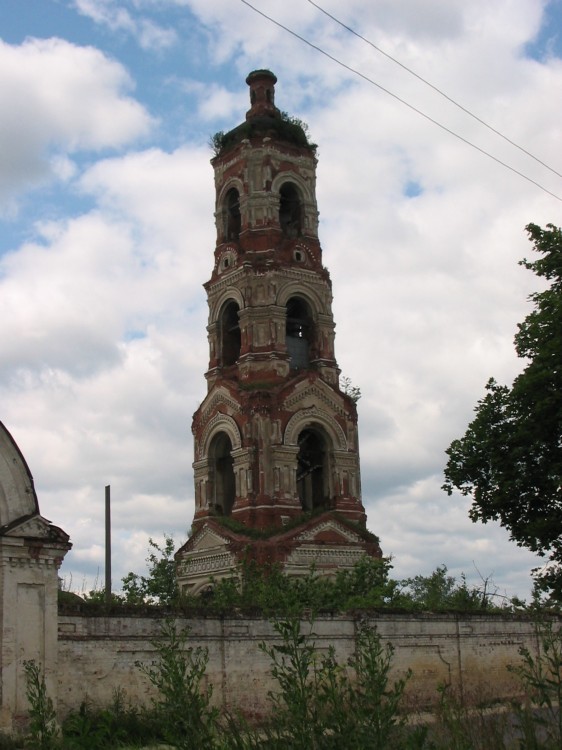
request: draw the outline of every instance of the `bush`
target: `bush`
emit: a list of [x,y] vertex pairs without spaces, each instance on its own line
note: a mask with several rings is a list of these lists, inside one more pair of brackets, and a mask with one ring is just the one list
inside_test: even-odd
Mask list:
[[164,739],[174,747],[184,749],[211,750],[214,746],[218,710],[210,705],[212,693],[212,686],[203,690],[202,683],[208,660],[208,649],[187,647],[189,630],[178,632],[174,621],[168,620],[163,623],[160,640],[152,642],[161,661],[155,666],[137,665],[158,691],[159,697],[153,701],[153,709],[161,727]]
[[283,642],[279,645],[260,644],[260,649],[270,657],[272,664],[271,673],[279,686],[279,692],[269,692],[273,720],[264,730],[269,742],[264,747],[304,749],[388,750],[394,746],[404,746],[397,730],[404,726],[404,718],[399,715],[399,708],[407,681],[411,673],[391,684],[389,675],[393,651],[389,644],[383,645],[375,629],[365,626],[360,627],[354,655],[345,666],[338,663],[334,647],[330,646],[327,653],[321,656],[315,646],[313,633],[302,634],[300,620],[293,619],[276,622],[274,626]]

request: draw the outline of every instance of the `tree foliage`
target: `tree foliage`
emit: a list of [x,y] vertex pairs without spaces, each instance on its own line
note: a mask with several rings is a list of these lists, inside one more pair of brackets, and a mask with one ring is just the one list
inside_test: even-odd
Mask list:
[[424,611],[442,611],[446,610],[465,611],[493,608],[487,588],[489,582],[484,579],[482,588],[471,587],[467,583],[465,573],[461,574],[459,583],[455,577],[448,574],[448,569],[446,565],[440,565],[428,576],[419,575],[401,581],[402,591],[397,601],[403,608]]
[[518,356],[527,360],[525,368],[509,388],[490,379],[486,387],[487,393],[475,408],[476,415],[463,438],[453,441],[447,452],[449,458],[445,471],[445,489],[450,495],[455,488],[473,500],[469,513],[473,521],[497,520],[508,529],[513,540],[541,556],[548,556],[551,564],[542,581],[558,599],[562,596],[562,230],[550,224],[544,229],[531,223],[526,229],[539,257],[536,261],[521,260],[521,264],[549,283],[547,288],[529,296],[535,307],[519,326],[515,338],[515,348]]
[[164,535],[164,544],[160,545],[149,537],[149,554],[146,560],[148,567],[148,575],[145,576],[130,572],[122,579],[124,599],[127,604],[161,604],[167,606],[171,605],[178,599],[178,592],[174,554],[175,545],[173,537],[169,535]]

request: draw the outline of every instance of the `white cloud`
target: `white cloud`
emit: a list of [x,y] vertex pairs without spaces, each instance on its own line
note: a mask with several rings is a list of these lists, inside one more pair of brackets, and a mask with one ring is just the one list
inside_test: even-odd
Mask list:
[[136,17],[125,8],[117,4],[112,0],[74,0],[74,7],[83,15],[89,18],[97,24],[104,26],[113,32],[123,32],[137,39],[141,48],[146,51],[161,51],[174,45],[177,41],[177,35],[174,29],[162,27],[146,17]]
[[[132,80],[122,65],[109,59],[100,51],[91,47],[80,47],[61,39],[27,39],[22,45],[11,45],[0,41],[0,98],[7,104],[0,112],[0,201],[6,200],[21,190],[60,173],[61,160],[68,154],[83,149],[99,149],[120,147],[148,133],[153,122],[143,107],[126,93],[132,86]],[[55,162],[51,164],[49,153],[52,148],[57,152]]]
[[96,23],[106,26],[112,31],[121,31],[134,32],[135,28],[135,23],[129,12],[124,8],[119,6],[112,0],[74,0],[74,7],[82,14],[88,17]]

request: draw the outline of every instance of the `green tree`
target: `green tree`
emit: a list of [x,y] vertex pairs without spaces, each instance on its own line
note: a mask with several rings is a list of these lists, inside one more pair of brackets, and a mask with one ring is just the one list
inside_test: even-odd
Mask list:
[[174,555],[175,546],[173,536],[164,534],[164,544],[160,545],[149,537],[149,554],[146,560],[148,567],[148,577],[129,572],[122,580],[125,601],[129,604],[140,604],[144,603],[170,605],[177,601],[178,593]]
[[412,578],[405,579],[400,582],[402,589],[396,600],[402,607],[425,611],[455,610],[466,611],[478,609],[486,609],[489,605],[489,600],[486,588],[489,581],[484,581],[482,590],[468,585],[464,573],[460,576],[460,584],[454,576],[448,575],[447,565],[438,566],[429,576],[418,575]]
[[542,257],[532,262],[524,259],[520,263],[548,282],[547,288],[530,296],[535,308],[518,327],[515,342],[516,353],[528,362],[522,373],[516,377],[511,387],[500,385],[492,378],[486,386],[487,393],[475,408],[476,416],[461,439],[453,441],[447,452],[449,458],[445,471],[445,489],[450,495],[455,488],[473,500],[469,513],[473,521],[497,520],[508,529],[513,540],[541,556],[548,556],[550,563],[541,583],[557,598],[562,598],[562,230],[550,224],[544,229],[531,223],[526,228],[535,250]]

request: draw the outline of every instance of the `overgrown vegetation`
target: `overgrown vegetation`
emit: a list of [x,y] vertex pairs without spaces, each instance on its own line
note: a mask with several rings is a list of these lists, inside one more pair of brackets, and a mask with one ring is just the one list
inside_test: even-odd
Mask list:
[[318,146],[310,140],[309,128],[307,123],[298,118],[281,111],[279,117],[259,117],[244,122],[235,128],[227,132],[219,131],[210,137],[209,144],[215,157],[225,152],[232,148],[243,140],[258,136],[273,135],[299,147],[308,149],[315,154]]
[[346,376],[340,376],[340,390],[346,395],[350,397],[352,401],[356,404],[360,400],[361,396],[361,392],[360,387],[353,385],[351,379]]
[[[562,748],[562,716],[560,710],[562,695],[562,626],[549,620],[540,620],[536,623],[538,647],[537,653],[533,654],[527,647],[520,647],[519,653],[523,660],[517,665],[511,666],[511,670],[518,676],[525,688],[526,703],[516,706],[520,724],[528,747],[533,747],[532,742],[536,736],[538,727],[545,748]],[[537,706],[537,711],[532,713],[530,725],[528,718],[529,706]]]
[[164,606],[171,606],[178,598],[178,590],[174,557],[175,547],[173,536],[164,534],[164,542],[162,546],[149,537],[149,554],[146,560],[148,567],[148,575],[145,576],[130,572],[122,579],[124,599],[129,604],[160,604]]
[[157,697],[153,702],[153,711],[161,729],[164,740],[173,747],[185,750],[196,748],[200,750],[211,750],[215,745],[216,726],[219,714],[217,707],[211,707],[212,687],[203,687],[202,682],[208,661],[208,650],[200,647],[194,648],[187,644],[189,630],[179,632],[174,622],[167,619],[162,626],[161,638],[153,643],[159,657],[158,665],[146,665],[141,663],[137,665],[157,690]]
[[[322,576],[313,567],[301,578],[285,576],[280,565],[273,563],[258,563],[249,557],[230,578],[210,581],[209,590],[202,595],[181,597],[177,589],[173,537],[165,535],[163,545],[149,539],[148,575],[139,575],[131,572],[123,578],[123,593],[112,595],[111,611],[118,612],[175,613],[190,615],[204,615],[249,614],[280,618],[308,613],[348,613],[386,610],[399,611],[441,611],[462,612],[479,611],[494,612],[519,611],[527,605],[518,599],[509,600],[499,595],[490,579],[481,577],[480,585],[469,585],[464,574],[458,579],[450,575],[445,565],[438,566],[431,574],[398,580],[391,577],[392,563],[390,558],[361,557],[352,568],[339,570],[331,577]],[[67,611],[77,610],[103,614],[107,612],[104,593],[102,589],[93,591],[83,598],[72,595],[68,597],[62,592],[60,606]],[[245,528],[232,519],[217,518],[217,522],[226,524],[230,530],[244,532]],[[541,609],[543,605],[538,591],[533,606]],[[262,533],[267,538],[267,530]]]
[[27,746],[41,750],[50,750],[55,746],[58,735],[58,728],[56,722],[56,716],[52,699],[48,696],[46,686],[44,673],[39,665],[33,660],[26,660],[24,664],[24,672],[26,683],[26,695],[29,705],[29,728],[30,734]]
[[[129,573],[123,580],[123,594],[112,594],[111,610],[115,612],[173,612],[186,615],[211,615],[246,614],[280,618],[308,613],[348,613],[386,610],[397,611],[439,611],[462,612],[478,611],[495,612],[519,611],[524,602],[507,600],[499,595],[488,579],[483,579],[478,587],[469,585],[463,573],[458,580],[449,574],[446,565],[439,566],[430,575],[398,580],[391,578],[391,559],[362,556],[352,568],[339,570],[331,577],[322,576],[313,567],[302,577],[287,577],[278,563],[260,564],[250,558],[228,579],[211,580],[208,591],[196,596],[180,596],[176,587],[173,540],[167,536],[162,547],[150,539],[149,571],[147,577]],[[103,591],[92,592],[84,599],[60,602],[67,611],[77,608],[81,611],[107,613]]]
[[379,635],[373,628],[361,626],[358,634],[355,654],[344,664],[339,663],[334,646],[330,646],[327,653],[317,651],[310,622],[308,633],[303,633],[299,619],[277,621],[273,626],[281,638],[281,643],[270,646],[262,642],[260,649],[270,658],[272,675],[278,688],[268,693],[271,709],[271,720],[261,728],[261,734],[268,739],[262,747],[306,749],[315,748],[359,750],[363,748],[389,748],[402,746],[395,744],[406,721],[398,711],[409,674],[393,682],[389,677],[393,648],[388,644],[383,646]]

